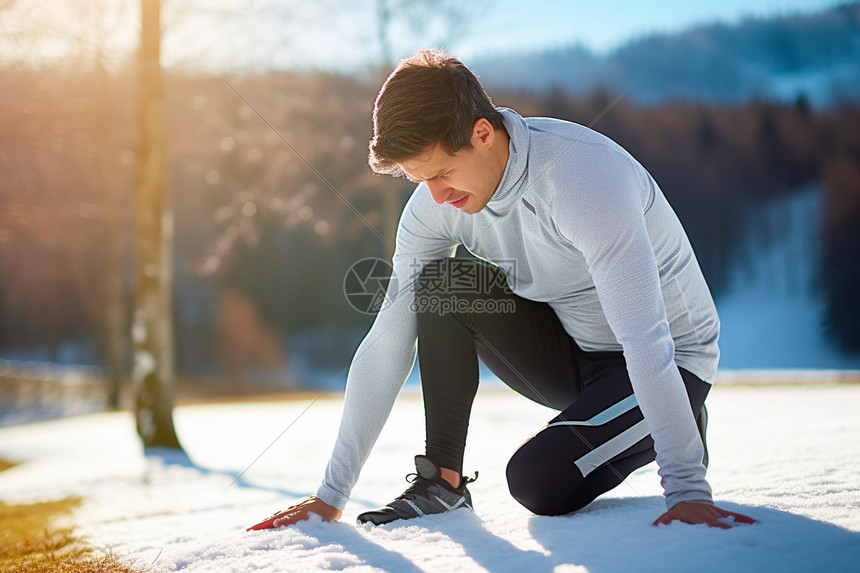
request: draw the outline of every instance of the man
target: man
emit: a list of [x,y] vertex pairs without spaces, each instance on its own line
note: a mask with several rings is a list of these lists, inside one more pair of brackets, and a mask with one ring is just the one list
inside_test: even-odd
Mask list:
[[[521,117],[512,110],[495,108],[475,76],[461,62],[438,50],[424,50],[401,62],[376,97],[369,162],[375,172],[407,177],[418,184],[400,219],[393,265],[401,290],[389,289],[388,300],[351,362],[340,431],[322,484],[315,495],[251,528],[260,529],[292,524],[316,513],[326,520],[337,520],[414,360],[417,342],[426,412],[426,454],[417,456],[411,487],[387,506],[361,514],[358,522],[379,524],[472,506],[462,466],[469,414],[478,383],[478,358],[518,393],[561,412],[516,452],[507,466],[510,493],[529,510],[547,516],[576,511],[623,481],[633,470],[657,459],[668,509],[654,524],[677,520],[727,528],[726,518],[752,524],[752,519],[715,507],[705,475],[704,425],[696,423],[717,370],[719,322],[710,294],[682,226],[649,173],[619,145],[585,127],[560,120]],[[451,258],[460,243],[481,260]]]

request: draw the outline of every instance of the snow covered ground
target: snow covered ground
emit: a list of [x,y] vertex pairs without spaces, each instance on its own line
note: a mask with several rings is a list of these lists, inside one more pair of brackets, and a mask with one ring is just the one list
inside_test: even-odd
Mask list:
[[317,488],[333,442],[341,409],[339,395],[316,402],[298,401],[187,406],[176,410],[176,424],[191,461],[143,456],[129,413],[96,414],[0,429],[0,457],[27,462],[0,474],[0,500],[29,501],[83,495],[87,501],[75,516],[80,531],[100,546],[149,571],[425,571],[625,572],[860,571],[860,385],[742,387],[717,385],[709,398],[711,468],[709,476],[719,504],[756,518],[760,523],[723,530],[677,524],[660,528],[649,525],[665,509],[654,464],[638,471],[623,484],[576,515],[549,518],[531,515],[508,496],[503,471],[509,455],[547,420],[552,413],[504,389],[484,390],[477,396],[466,457],[466,472],[480,470],[480,478],[471,487],[477,512],[462,511],[377,528],[353,525],[357,513],[385,503],[405,488],[404,476],[413,470],[411,457],[423,449],[423,418],[420,396],[411,390],[402,395],[339,524],[312,522],[280,530],[245,533],[245,528]]

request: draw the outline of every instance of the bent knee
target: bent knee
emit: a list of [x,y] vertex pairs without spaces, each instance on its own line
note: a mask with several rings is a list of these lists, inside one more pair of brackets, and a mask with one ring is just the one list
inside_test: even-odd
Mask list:
[[506,474],[509,490],[513,498],[533,513],[540,515],[564,515],[580,509],[587,503],[581,503],[579,494],[584,478],[573,462],[565,457],[546,452],[538,445],[527,442],[511,458],[506,469]]

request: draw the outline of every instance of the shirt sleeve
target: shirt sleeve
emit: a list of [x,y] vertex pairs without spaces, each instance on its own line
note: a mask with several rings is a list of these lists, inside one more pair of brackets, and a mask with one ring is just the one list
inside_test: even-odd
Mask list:
[[412,368],[416,354],[417,328],[415,314],[412,309],[414,280],[426,264],[435,259],[453,256],[458,244],[439,233],[439,221],[431,209],[420,208],[429,196],[428,192],[420,185],[404,210],[398,227],[396,248],[393,260],[393,276],[389,282],[386,299],[372,326],[354,354],[348,372],[341,423],[323,481],[316,494],[323,502],[339,509],[344,509],[361,470],[386,422],[397,396]]
[[616,152],[592,159],[587,154],[572,160],[575,173],[569,180],[570,186],[558,195],[555,207],[555,218],[559,230],[585,257],[600,303],[610,327],[623,350],[634,393],[655,444],[656,458],[668,508],[682,501],[713,502],[711,489],[705,478],[705,468],[702,463],[703,449],[689,404],[684,384],[674,360],[675,347],[669,328],[656,259],[645,222],[647,173],[630,159]]

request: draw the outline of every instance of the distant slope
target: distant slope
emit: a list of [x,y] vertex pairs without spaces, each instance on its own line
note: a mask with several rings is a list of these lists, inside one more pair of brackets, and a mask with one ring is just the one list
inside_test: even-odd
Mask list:
[[690,99],[708,102],[744,101],[753,98],[792,100],[802,95],[816,106],[828,106],[845,99],[860,101],[860,2],[853,2],[816,14],[745,20],[737,25],[711,24],[676,34],[655,35],[632,41],[605,56],[596,55],[581,46],[547,52],[479,60],[473,66],[489,89],[522,89],[542,91],[555,87],[574,93],[587,93],[601,86],[616,92],[632,84],[629,96],[640,103],[657,103],[670,99]]
[[721,354],[720,366],[724,369],[837,369],[860,370],[860,356],[842,354],[825,336],[823,325],[824,300],[816,281],[820,261],[822,196],[818,189],[813,187],[791,195],[750,207],[748,216],[756,222],[756,232],[747,238],[743,254],[735,264],[730,288],[715,299],[721,322],[720,342]]

